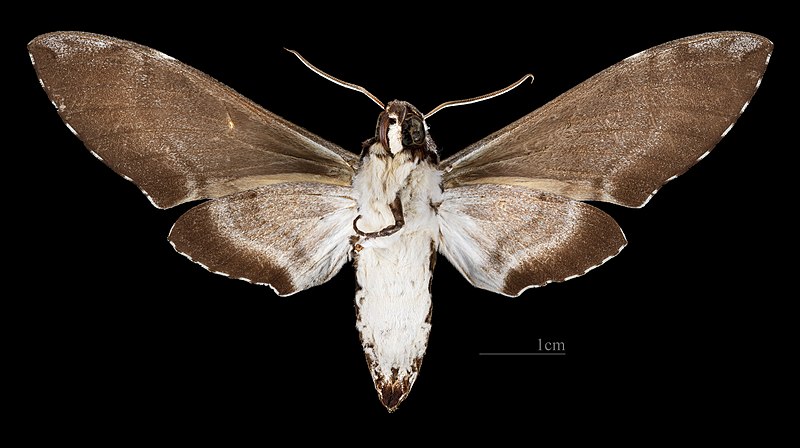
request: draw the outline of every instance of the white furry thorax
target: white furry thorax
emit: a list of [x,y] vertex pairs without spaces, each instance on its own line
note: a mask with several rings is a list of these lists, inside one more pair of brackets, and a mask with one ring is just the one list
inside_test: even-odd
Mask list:
[[441,172],[434,166],[423,160],[414,160],[413,155],[405,150],[392,156],[387,153],[380,143],[374,143],[368,150],[359,167],[353,181],[353,187],[361,218],[358,223],[359,229],[365,232],[373,232],[394,224],[394,218],[389,207],[396,197],[398,192],[402,190],[401,199],[408,229],[400,230],[410,230],[421,223],[419,219],[431,214],[430,218],[435,218],[430,207],[431,200],[436,203],[441,202]]

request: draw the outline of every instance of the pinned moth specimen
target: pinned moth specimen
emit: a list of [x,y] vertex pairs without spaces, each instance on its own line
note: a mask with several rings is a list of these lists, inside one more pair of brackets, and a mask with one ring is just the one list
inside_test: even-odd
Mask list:
[[445,104],[426,114],[407,102],[394,100],[385,105],[363,88],[327,75],[297,55],[309,68],[339,85],[363,92],[381,106],[374,136],[365,141],[359,156],[265,110],[214,79],[158,51],[123,40],[82,32],[57,32],[37,37],[27,46],[39,80],[66,125],[98,159],[140,188],[157,208],[168,208],[186,202],[204,200],[178,219],[168,237],[177,251],[214,273],[270,287],[284,297],[328,281],[350,260],[355,264],[357,328],[380,401],[393,412],[407,396],[419,372],[431,328],[431,279],[438,253],[442,253],[473,286],[514,297],[527,289],[578,277],[618,254],[627,241],[613,218],[584,201],[604,201],[628,207],[643,207],[659,188],[697,163],[727,134],[758,88],[770,57],[773,43],[761,36],[742,32],[710,33],[683,38],[640,52],[610,67],[497,132],[441,161],[426,121],[441,108],[489,98],[523,82],[481,97]]

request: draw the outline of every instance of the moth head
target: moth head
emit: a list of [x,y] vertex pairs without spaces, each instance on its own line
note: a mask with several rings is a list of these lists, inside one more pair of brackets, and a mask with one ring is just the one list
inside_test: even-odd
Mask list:
[[385,109],[379,116],[376,131],[376,137],[386,151],[394,155],[404,150],[417,151],[427,149],[428,139],[427,125],[423,114],[415,107],[407,102],[395,100],[388,103]]

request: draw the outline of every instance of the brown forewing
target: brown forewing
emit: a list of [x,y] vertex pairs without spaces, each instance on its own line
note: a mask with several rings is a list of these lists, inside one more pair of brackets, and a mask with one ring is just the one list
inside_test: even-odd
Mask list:
[[153,49],[110,37],[78,32],[58,32],[36,37],[28,46],[35,69],[47,94],[63,119],[92,152],[118,173],[129,178],[141,188],[158,207],[165,208],[196,199],[220,197],[266,184],[289,180],[304,180],[349,186],[357,160],[356,156],[267,111],[207,75]]
[[634,207],[643,205],[658,188],[673,177],[683,173],[715,146],[742,112],[755,92],[763,75],[773,47],[770,41],[758,35],[739,32],[721,32],[694,36],[666,43],[630,57],[589,79],[514,123],[441,162],[446,187],[478,183],[516,184],[564,195],[577,200],[600,200]]

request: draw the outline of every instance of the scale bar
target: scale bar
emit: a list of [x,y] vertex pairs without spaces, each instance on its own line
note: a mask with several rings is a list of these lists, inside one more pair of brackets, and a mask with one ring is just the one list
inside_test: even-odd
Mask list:
[[484,352],[478,354],[481,356],[529,356],[552,355],[566,355],[566,352]]

